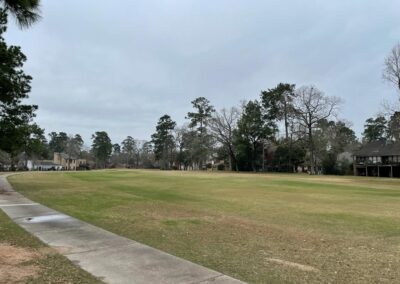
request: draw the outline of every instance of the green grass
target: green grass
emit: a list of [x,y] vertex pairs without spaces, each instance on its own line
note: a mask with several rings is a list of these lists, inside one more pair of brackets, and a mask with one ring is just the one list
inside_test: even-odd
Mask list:
[[[127,170],[59,173],[33,173],[9,177],[14,187],[29,198],[63,212],[121,235],[144,243],[251,283],[362,283],[393,282],[400,278],[400,180],[367,178],[296,175],[172,172]],[[312,266],[314,270],[310,271],[286,262]],[[286,264],[272,259],[285,260]]]
[[[25,260],[18,264],[12,263],[7,263],[7,259],[0,262],[0,270],[5,272],[7,265],[11,265],[13,269],[11,273],[19,273],[13,270],[18,266],[23,272],[28,267],[34,267],[38,269],[35,275],[21,280],[25,283],[98,283],[103,283],[94,277],[76,266],[63,256],[50,249],[39,240],[25,231],[13,222],[0,210],[0,246],[10,246],[11,249],[17,249],[16,251],[36,255],[33,257]],[[7,283],[14,283],[12,279],[16,280],[12,276],[11,279],[7,279]],[[0,274],[0,282],[5,280]],[[17,280],[15,283],[22,283]],[[16,274],[11,274],[15,276]]]

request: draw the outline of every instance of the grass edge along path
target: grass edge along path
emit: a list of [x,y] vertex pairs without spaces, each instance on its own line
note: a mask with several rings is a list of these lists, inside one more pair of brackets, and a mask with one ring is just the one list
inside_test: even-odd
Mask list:
[[15,223],[0,209],[0,283],[30,283],[34,284],[47,283],[78,283],[87,284],[104,283],[93,276],[75,265],[65,257],[43,243],[38,239],[27,232]]

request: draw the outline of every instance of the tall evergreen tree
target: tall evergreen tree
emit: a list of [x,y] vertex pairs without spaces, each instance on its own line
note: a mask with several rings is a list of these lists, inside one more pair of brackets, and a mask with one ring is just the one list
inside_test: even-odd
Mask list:
[[285,137],[287,141],[289,138],[289,123],[290,117],[294,114],[292,101],[295,96],[295,84],[279,83],[276,87],[267,91],[261,91],[261,101],[265,111],[265,118],[271,120],[284,121],[285,133]]
[[51,152],[64,153],[67,151],[68,144],[69,138],[66,132],[58,132],[60,133],[54,132],[52,132],[50,133],[49,134],[50,139],[49,144],[49,148]]
[[176,125],[176,122],[172,120],[169,115],[163,115],[159,120],[156,127],[156,132],[152,136],[152,142],[154,145],[154,151],[156,160],[160,162],[160,169],[170,169],[172,165],[172,152],[175,146],[174,143],[174,139],[172,131],[173,131]]
[[[342,121],[332,121],[325,119],[319,121],[318,125],[314,131],[316,156],[322,165],[322,169],[325,174],[344,174],[340,165],[339,157],[343,152],[350,151],[356,147],[357,139],[354,132],[346,122]],[[349,161],[345,162],[349,164]]]
[[27,99],[31,88],[30,84],[33,77],[25,74],[22,68],[26,60],[25,56],[21,51],[20,47],[12,46],[8,46],[5,41],[3,36],[7,29],[7,14],[4,9],[0,9],[0,100],[0,149],[11,155],[12,165],[15,161],[16,155],[23,150],[26,145],[31,134],[35,132],[38,127],[32,124],[32,120],[35,115],[34,113],[38,107],[34,105],[27,105],[22,102]]
[[364,128],[363,137],[365,141],[370,142],[378,140],[384,138],[386,138],[387,134],[387,122],[386,118],[382,116],[379,116],[375,118],[368,118],[365,123]]
[[107,132],[103,131],[99,131],[92,135],[92,152],[96,160],[96,163],[97,167],[106,167],[107,164],[109,159],[112,152],[112,146],[111,140],[108,135]]
[[210,149],[212,149],[212,136],[208,134],[207,127],[212,116],[215,111],[209,100],[203,97],[199,97],[191,102],[193,107],[196,110],[193,112],[188,112],[187,117],[190,121],[189,127],[193,129],[195,135],[190,144],[190,149],[193,162],[197,163],[200,169],[202,169],[204,163],[207,159],[210,154]]
[[114,143],[116,144],[113,144],[112,149],[113,154],[118,155],[121,153],[121,147],[118,143]]
[[238,156],[243,160],[247,161],[253,171],[258,169],[263,158],[262,154],[265,141],[273,139],[273,137],[277,130],[276,124],[273,121],[264,119],[263,110],[261,104],[256,100],[254,101],[250,101],[244,106],[242,114],[237,124],[239,128],[235,132],[236,139],[236,144],[239,152]]
[[131,166],[133,164],[134,160],[134,156],[137,151],[136,141],[135,141],[133,137],[129,136],[127,138],[122,141],[122,151],[123,153],[126,157],[126,162],[127,166]]
[[196,127],[199,133],[202,134],[206,131],[206,127],[208,124],[208,122],[211,117],[213,112],[215,111],[213,106],[211,105],[209,100],[203,97],[199,97],[197,98],[191,102],[196,112],[188,112],[187,117],[190,121],[189,127],[193,128]]
[[44,157],[48,156],[47,150],[48,152],[47,141],[44,134],[44,130],[39,127],[35,124],[33,124],[31,130],[31,132],[27,140],[25,148],[25,153],[27,157],[28,158],[32,159]]

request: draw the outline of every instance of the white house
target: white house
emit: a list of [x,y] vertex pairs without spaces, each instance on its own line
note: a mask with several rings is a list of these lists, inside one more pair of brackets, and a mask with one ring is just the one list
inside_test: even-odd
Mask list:
[[51,170],[62,170],[62,166],[53,162],[54,161],[48,160],[40,160],[35,162],[30,160],[28,160],[27,165],[28,170],[48,171]]

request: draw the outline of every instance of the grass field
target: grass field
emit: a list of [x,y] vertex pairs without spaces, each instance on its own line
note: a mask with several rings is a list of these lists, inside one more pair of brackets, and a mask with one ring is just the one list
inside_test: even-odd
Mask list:
[[121,235],[144,243],[251,283],[392,283],[400,280],[400,180],[388,179],[294,175],[173,172],[126,170],[59,173],[33,173],[9,177],[10,181],[19,192],[36,201]]

